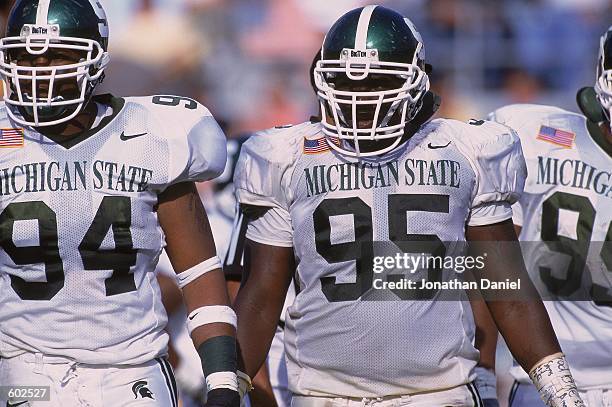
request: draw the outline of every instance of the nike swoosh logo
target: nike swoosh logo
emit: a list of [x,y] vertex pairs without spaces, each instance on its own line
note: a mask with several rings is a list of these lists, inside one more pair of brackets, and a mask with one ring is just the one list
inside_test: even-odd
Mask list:
[[433,149],[438,149],[447,147],[451,144],[450,140],[446,145],[436,145],[438,146],[433,145],[430,143],[428,144],[428,148]]
[[198,313],[192,316],[187,317],[189,318],[187,319],[192,320],[198,315]]
[[24,401],[14,404],[11,403],[7,401],[6,406],[7,407],[15,407],[20,406],[28,402],[29,401]]
[[147,132],[143,133],[126,136],[124,132],[123,131],[119,138],[123,141],[126,141],[143,136],[148,134]]

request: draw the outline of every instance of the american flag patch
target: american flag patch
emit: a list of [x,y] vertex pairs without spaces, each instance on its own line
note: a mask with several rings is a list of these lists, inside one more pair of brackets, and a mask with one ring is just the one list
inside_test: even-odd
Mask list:
[[565,148],[572,148],[576,136],[575,133],[570,132],[546,126],[542,125],[537,136],[537,139],[551,143],[561,146]]
[[24,146],[24,133],[23,129],[19,128],[14,128],[10,129],[0,129],[0,148],[16,148]]
[[[328,143],[325,137],[321,137],[316,139],[308,139],[304,138],[304,142],[303,149],[304,154],[317,154],[325,152],[330,150],[331,148]],[[339,143],[338,139],[331,138],[331,141],[338,145]]]

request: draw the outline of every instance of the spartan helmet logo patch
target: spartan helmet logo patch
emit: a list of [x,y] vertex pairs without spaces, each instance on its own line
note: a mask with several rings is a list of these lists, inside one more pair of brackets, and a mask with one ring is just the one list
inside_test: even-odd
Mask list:
[[154,399],[153,393],[149,390],[148,386],[148,382],[143,380],[142,380],[135,382],[132,387],[132,391],[135,396],[135,399],[142,398],[142,399],[147,398]]

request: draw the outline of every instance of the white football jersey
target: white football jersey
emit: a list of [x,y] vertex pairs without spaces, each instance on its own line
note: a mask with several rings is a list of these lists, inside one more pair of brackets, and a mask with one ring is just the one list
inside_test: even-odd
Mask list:
[[[545,301],[546,306],[557,336],[569,362],[579,389],[612,388],[612,261],[610,243],[612,236],[612,158],[590,136],[585,117],[556,107],[537,105],[510,105],[491,113],[491,118],[516,130],[520,137],[528,169],[528,176],[524,193],[516,205],[514,223],[523,227],[520,237],[528,270],[532,279],[541,291],[545,300],[560,296],[564,301]],[[516,366],[513,373],[517,379],[528,381],[526,373]]]
[[283,129],[273,129],[251,137],[243,146],[234,181],[239,203],[271,208],[260,218],[249,223],[247,238],[261,243],[293,248],[297,264],[298,294],[286,314],[285,342],[290,390],[298,395],[368,397],[406,394],[449,388],[470,382],[479,355],[472,343],[475,328],[469,301],[444,301],[440,292],[435,293],[432,300],[410,300],[401,293],[373,288],[373,269],[368,254],[375,242],[409,241],[423,239],[435,243],[436,251],[452,255],[457,242],[465,241],[465,225],[487,225],[510,219],[511,205],[518,197],[524,183],[525,167],[518,139],[508,127],[481,121],[470,124],[440,118],[430,122],[401,147],[383,156],[360,161],[337,154],[326,145],[320,124],[309,122]]
[[[224,134],[207,109],[189,98],[162,96],[119,99],[107,95],[95,99],[111,105],[112,113],[104,117],[96,128],[68,144],[60,145],[32,128],[23,129],[23,147],[0,148],[0,357],[9,358],[27,351],[64,357],[91,364],[136,364],[145,362],[165,353],[168,339],[164,329],[167,321],[154,271],[165,240],[156,212],[157,195],[171,184],[187,181],[203,181],[219,175],[224,168],[226,152]],[[0,107],[0,128],[13,129],[18,127],[7,118],[5,106]]]

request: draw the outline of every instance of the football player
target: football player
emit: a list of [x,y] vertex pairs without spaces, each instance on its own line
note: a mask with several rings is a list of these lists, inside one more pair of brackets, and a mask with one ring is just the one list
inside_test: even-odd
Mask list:
[[[291,394],[288,388],[284,348],[283,333],[285,321],[285,310],[292,301],[295,295],[294,289],[290,287],[277,325],[275,334],[265,363],[253,378],[253,389],[250,393],[246,405],[253,407],[289,407],[291,403]],[[240,211],[236,211],[231,236],[223,264],[230,299],[234,300],[239,288],[243,275],[242,266],[246,227],[247,223],[244,216]],[[228,140],[228,164],[225,171],[231,176],[227,183],[215,181],[215,187],[218,191],[216,196],[224,202],[225,207],[236,208],[236,200],[232,199],[233,204],[230,204],[227,194],[230,189],[234,197],[234,186],[232,180],[242,144],[249,138],[242,137],[237,140]],[[229,146],[233,141],[234,147]],[[231,166],[231,171],[226,171]]]
[[166,356],[168,337],[164,330],[167,320],[160,298],[160,291],[153,272],[164,243],[190,314],[188,326],[201,359],[208,387],[208,407],[239,405],[236,373],[235,314],[228,304],[228,297],[206,215],[193,182],[214,178],[222,172],[226,160],[225,136],[207,109],[190,98],[171,96],[124,98],[92,95],[108,63],[108,22],[98,0],[18,0],[11,12],[5,37],[0,42],[0,74],[5,83],[4,103],[0,108],[0,285],[0,382],[3,386],[0,401],[8,406],[37,405],[45,393],[9,391],[15,386],[36,386],[46,393],[50,406],[125,406],[130,405],[177,406],[176,386]]
[[[244,143],[234,179],[239,201],[249,217],[245,255],[245,279],[234,304],[239,316],[238,336],[245,372],[238,374],[246,383],[264,361],[295,269],[299,292],[287,312],[285,343],[292,406],[481,406],[481,401],[472,384],[478,353],[473,345],[473,319],[468,300],[443,301],[447,294],[435,289],[418,292],[375,288],[373,254],[381,242],[408,251],[419,249],[440,256],[456,254],[456,244],[466,240],[515,241],[511,207],[521,193],[526,173],[518,138],[507,126],[481,121],[466,123],[444,119],[428,121],[435,109],[424,64],[423,41],[413,24],[397,13],[381,6],[369,6],[350,11],[338,20],[326,35],[314,76],[321,105],[322,121],[262,132]],[[539,297],[528,301],[491,301],[487,305],[518,360],[528,371],[551,406],[582,405]],[[503,246],[502,257],[514,274],[525,278],[521,256]],[[491,254],[483,271],[487,277],[502,259]],[[433,279],[440,277],[442,271],[433,267],[421,271]],[[389,275],[386,282],[398,282],[397,275]],[[527,329],[518,333],[514,328],[519,323]]]
[[[520,239],[525,242],[525,259],[532,278],[549,299],[558,299],[545,303],[552,323],[575,377],[577,386],[587,406],[612,406],[612,296],[610,292],[612,277],[612,222],[612,133],[610,122],[612,107],[612,26],[601,38],[595,86],[581,89],[576,97],[581,114],[552,106],[521,104],[503,107],[493,112],[490,118],[516,129],[521,140],[529,172],[524,193],[515,207],[513,221],[520,233]],[[514,367],[512,373],[516,380],[510,398],[510,406],[516,407],[541,405],[536,392],[521,367]]]

